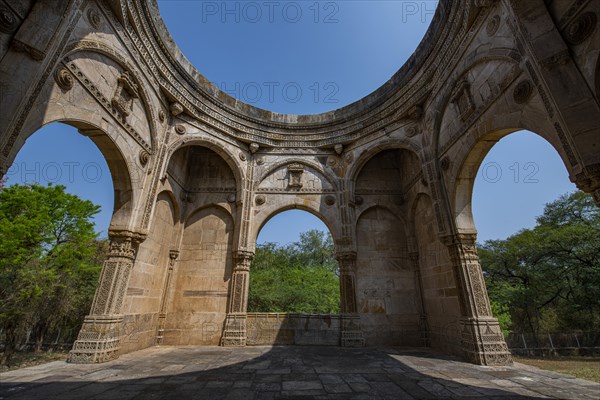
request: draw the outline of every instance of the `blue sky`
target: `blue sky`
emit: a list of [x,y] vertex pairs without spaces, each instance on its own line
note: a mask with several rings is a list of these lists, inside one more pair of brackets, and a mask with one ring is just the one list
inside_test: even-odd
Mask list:
[[[329,111],[356,101],[375,90],[395,73],[414,51],[428,27],[437,3],[433,1],[284,1],[246,2],[176,1],[159,0],[159,6],[168,28],[185,55],[208,79],[233,96],[259,107],[283,113],[308,114]],[[473,199],[473,209],[480,240],[504,238],[520,229],[533,226],[537,215],[542,213],[544,204],[567,192],[575,190],[558,155],[548,143],[532,133],[515,133],[496,144],[484,161],[477,177]],[[61,124],[51,124],[32,136],[21,151],[9,173],[9,184],[37,181],[43,183],[49,181],[67,186],[68,190],[101,205],[103,210],[96,218],[97,229],[105,234],[110,220],[113,198],[110,174],[101,154],[88,138],[78,135],[75,129]],[[259,235],[259,242],[268,241],[287,243],[297,240],[298,233],[312,228],[327,229],[315,216],[299,211],[289,211],[272,218]]]

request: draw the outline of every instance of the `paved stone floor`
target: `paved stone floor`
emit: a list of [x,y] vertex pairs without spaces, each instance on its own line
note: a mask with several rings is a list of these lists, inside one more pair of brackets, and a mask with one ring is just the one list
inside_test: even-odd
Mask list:
[[243,399],[492,399],[600,399],[600,385],[571,377],[518,364],[512,367],[479,367],[437,354],[425,349],[382,348],[376,349],[349,349],[333,347],[252,347],[236,349],[217,347],[157,347],[122,356],[119,360],[99,365],[78,365],[56,362],[0,374],[0,399],[48,400],[53,399],[113,399],[117,400],[138,399]]

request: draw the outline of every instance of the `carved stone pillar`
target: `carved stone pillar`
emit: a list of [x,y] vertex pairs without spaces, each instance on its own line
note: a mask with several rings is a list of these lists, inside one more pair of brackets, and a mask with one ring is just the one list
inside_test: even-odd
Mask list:
[[229,347],[233,347],[246,346],[246,319],[248,298],[249,278],[249,274],[251,262],[255,254],[245,251],[237,251],[234,255],[235,265],[231,281],[228,311],[226,316],[225,327],[222,339],[222,346]]
[[77,339],[69,356],[69,362],[76,363],[97,363],[109,361],[118,358],[120,345],[123,316],[121,310],[130,275],[139,245],[145,238],[145,236],[131,231],[117,231],[111,230],[109,234],[109,252],[105,261],[90,313],[85,319]]
[[445,237],[444,240],[449,249],[459,292],[462,316],[461,321],[461,341],[463,349],[468,360],[479,365],[498,366],[512,364],[512,358],[505,341],[497,319],[493,317],[481,267],[476,248],[476,235],[458,235]]
[[585,167],[584,171],[576,176],[574,182],[581,191],[592,194],[595,202],[600,208],[600,163]]
[[166,311],[169,298],[171,290],[171,281],[176,261],[179,255],[179,250],[171,250],[169,253],[169,264],[161,301],[158,324],[157,337],[157,345],[161,345],[163,343],[166,318]]
[[419,251],[408,253],[413,267],[414,273],[414,278],[415,286],[417,293],[418,308],[420,316],[419,327],[422,337],[423,347],[430,347],[429,331],[429,327],[428,323],[424,297],[423,292],[421,274],[420,270],[419,255]]
[[360,319],[357,308],[355,275],[356,261],[357,256],[355,252],[343,252],[335,255],[338,261],[340,274],[339,278],[340,282],[341,336],[341,345],[344,347],[360,347],[364,346],[364,340],[360,324]]

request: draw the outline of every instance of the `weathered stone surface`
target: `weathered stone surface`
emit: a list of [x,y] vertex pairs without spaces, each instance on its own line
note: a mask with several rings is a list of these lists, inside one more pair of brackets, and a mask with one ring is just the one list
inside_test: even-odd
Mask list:
[[[111,252],[106,261],[92,310],[85,322],[71,356],[72,362],[97,363],[158,344],[242,346],[261,343],[428,346],[481,364],[502,365],[512,362],[498,326],[491,312],[474,243],[476,233],[471,211],[471,195],[476,173],[486,153],[501,137],[525,128],[545,138],[560,154],[573,182],[600,202],[600,34],[598,27],[599,1],[441,1],[428,33],[411,59],[380,90],[345,108],[318,115],[284,115],[257,109],[218,90],[187,62],[166,31],[154,0],[107,0],[62,2],[27,0],[0,7],[0,172],[5,173],[28,137],[45,124],[60,121],[74,126],[96,144],[110,167],[116,196],[110,233]],[[340,264],[341,315],[326,319],[300,317],[307,327],[271,324],[246,314],[251,261],[259,229],[275,214],[294,207],[318,215],[332,231]],[[383,384],[378,391],[403,397],[403,389]],[[328,390],[347,390],[340,382]],[[210,387],[216,393],[226,388]]]
[[[357,349],[312,347],[288,346],[284,347],[248,347],[231,350],[221,347],[153,348],[122,356],[119,360],[100,365],[79,365],[57,362],[0,374],[0,396],[6,399],[87,399],[198,398],[255,399],[317,396],[324,399],[361,399],[366,395],[374,399],[414,399],[419,400],[445,398],[462,399],[596,399],[600,389],[600,384],[582,380],[520,364],[502,367],[483,367],[465,363],[427,349],[381,348]],[[290,373],[290,360],[310,373]],[[250,365],[265,365],[273,373],[265,374],[265,369],[248,369]],[[360,372],[348,373],[348,365],[360,366]],[[185,364],[190,370],[177,369]]]

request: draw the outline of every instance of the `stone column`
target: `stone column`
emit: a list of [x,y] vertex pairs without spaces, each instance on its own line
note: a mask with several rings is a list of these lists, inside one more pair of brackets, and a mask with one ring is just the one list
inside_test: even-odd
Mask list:
[[120,345],[123,317],[121,311],[131,271],[133,267],[139,245],[145,238],[145,235],[129,231],[122,231],[110,230],[109,235],[109,252],[104,264],[90,313],[85,319],[77,339],[69,356],[69,362],[76,363],[97,363],[109,361],[118,358]]
[[171,290],[171,281],[176,261],[179,255],[179,250],[171,250],[169,253],[169,264],[161,301],[158,324],[157,337],[157,345],[161,345],[163,343],[166,318],[167,313],[166,312],[169,298]]
[[485,284],[476,248],[476,234],[459,234],[443,238],[449,250],[459,291],[462,316],[461,321],[461,341],[463,349],[468,360],[479,365],[499,366],[512,364],[512,358],[505,341],[497,319],[493,317]]
[[419,303],[418,309],[419,309],[420,318],[419,327],[421,332],[423,345],[425,347],[430,347],[429,331],[429,327],[427,318],[427,314],[425,306],[425,301],[423,291],[421,275],[420,268],[419,255],[419,251],[409,252],[409,257],[413,266],[414,274],[415,287],[417,292],[417,300]]
[[356,298],[356,283],[355,279],[356,259],[357,257],[356,252],[344,252],[336,254],[339,267],[340,294],[341,326],[341,345],[344,347],[360,347],[364,346],[364,340],[360,324],[360,318],[358,314]]
[[249,274],[251,262],[255,253],[244,251],[237,251],[234,255],[235,265],[231,281],[228,310],[225,323],[225,327],[222,339],[222,346],[229,347],[235,347],[246,346],[246,319],[248,298],[249,278]]

